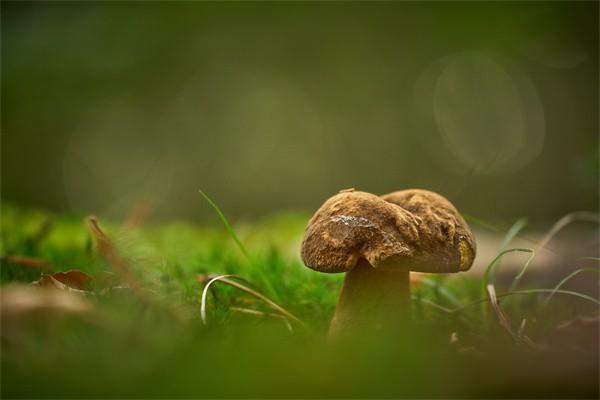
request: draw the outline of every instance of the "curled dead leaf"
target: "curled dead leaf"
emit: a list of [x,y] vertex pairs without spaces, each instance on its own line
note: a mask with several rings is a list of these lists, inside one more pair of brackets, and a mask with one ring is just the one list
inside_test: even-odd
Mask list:
[[92,281],[92,277],[88,274],[79,270],[71,270],[63,272],[59,272],[52,274],[43,274],[38,281],[33,282],[33,285],[48,287],[55,287],[63,290],[67,288],[75,289],[81,291],[88,289]]

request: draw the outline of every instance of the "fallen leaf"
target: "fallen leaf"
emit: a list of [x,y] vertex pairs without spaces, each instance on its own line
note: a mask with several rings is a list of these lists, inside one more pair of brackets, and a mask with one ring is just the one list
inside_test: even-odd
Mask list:
[[78,270],[70,270],[63,272],[59,272],[52,274],[52,278],[72,288],[83,290],[88,289],[93,278],[88,274],[82,271]]
[[32,282],[31,285],[36,286],[49,288],[53,287],[57,289],[64,290],[68,287],[66,285],[59,281],[53,278],[52,275],[44,274],[42,274],[40,278],[36,281]]

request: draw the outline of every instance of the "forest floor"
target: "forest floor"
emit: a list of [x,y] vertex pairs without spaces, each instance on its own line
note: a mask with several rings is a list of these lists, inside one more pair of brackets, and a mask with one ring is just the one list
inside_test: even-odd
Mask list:
[[[340,274],[320,274],[303,266],[298,253],[308,214],[282,213],[251,224],[199,226],[184,222],[151,224],[136,217],[122,223],[78,215],[60,215],[3,204],[1,227],[1,308],[2,314],[1,397],[137,397],[252,397],[337,397],[416,397],[439,398],[462,397],[598,397],[598,260],[594,254],[567,254],[558,260],[580,266],[543,282],[525,279],[550,261],[542,260],[528,272],[528,262],[535,263],[543,237],[528,247],[514,246],[526,226],[521,221],[498,233],[485,224],[473,226],[482,238],[497,235],[501,239],[499,248],[483,246],[477,260],[479,273],[436,276],[415,274],[411,281],[412,299],[411,316],[400,330],[379,335],[368,334],[331,341],[326,333],[344,276]],[[516,267],[503,274],[502,256],[519,255]],[[582,279],[593,284],[591,293],[569,286],[571,280]]]

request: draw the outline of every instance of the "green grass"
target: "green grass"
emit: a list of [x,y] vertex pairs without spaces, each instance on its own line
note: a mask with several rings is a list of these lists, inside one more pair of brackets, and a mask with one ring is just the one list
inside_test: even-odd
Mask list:
[[[320,274],[304,267],[297,254],[308,215],[290,213],[276,215],[251,225],[231,225],[219,208],[204,195],[225,225],[199,226],[181,222],[132,228],[100,218],[100,223],[149,296],[142,298],[132,290],[95,287],[84,297],[94,309],[83,316],[67,317],[49,311],[42,315],[2,315],[2,397],[425,397],[598,397],[598,360],[583,343],[552,341],[552,331],[561,321],[598,314],[597,300],[558,288],[550,303],[544,302],[555,288],[517,288],[518,293],[506,293],[510,288],[496,288],[499,304],[514,334],[525,318],[526,322],[520,337],[528,337],[536,346],[514,339],[500,323],[482,288],[493,281],[494,259],[484,279],[460,276],[427,277],[413,292],[413,316],[400,331],[376,336],[353,337],[333,342],[326,340],[327,327],[334,310],[343,275]],[[49,262],[57,272],[76,268],[96,277],[117,272],[98,252],[83,216],[59,216],[3,204],[2,209],[1,282],[4,287],[37,281],[42,271],[11,262],[9,256],[26,256]],[[308,329],[293,321],[288,325],[275,309],[246,291],[215,281],[206,295],[206,325],[201,318],[201,296],[208,278],[219,275],[236,275],[248,282],[236,281],[268,297],[302,321]],[[520,220],[509,230],[501,251],[511,251],[510,241],[525,225]],[[450,344],[452,334],[459,340]]]

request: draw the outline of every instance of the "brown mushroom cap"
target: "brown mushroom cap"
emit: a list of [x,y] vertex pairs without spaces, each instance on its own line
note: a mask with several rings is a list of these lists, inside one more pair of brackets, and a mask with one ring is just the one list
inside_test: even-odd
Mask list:
[[351,271],[362,257],[376,268],[405,268],[413,271],[428,272],[455,272],[468,269],[472,263],[476,251],[473,237],[468,226],[448,200],[434,193],[421,190],[406,190],[379,197],[369,193],[357,191],[342,191],[326,201],[310,220],[306,229],[301,251],[301,255],[305,265],[318,271],[331,273]]
[[410,189],[390,193],[380,197],[386,201],[397,205],[408,211],[421,220],[419,231],[420,237],[419,244],[420,262],[422,266],[420,272],[455,272],[469,270],[474,260],[476,252],[476,245],[474,237],[468,225],[453,205],[445,197],[430,191],[418,189]]
[[415,245],[419,237],[418,230],[419,221],[407,211],[372,194],[358,191],[342,191],[327,200],[309,221],[302,244],[301,255],[304,262],[307,266],[318,271],[331,273],[351,271],[360,258],[364,258],[373,266],[378,266],[393,259],[410,258],[413,254]]

